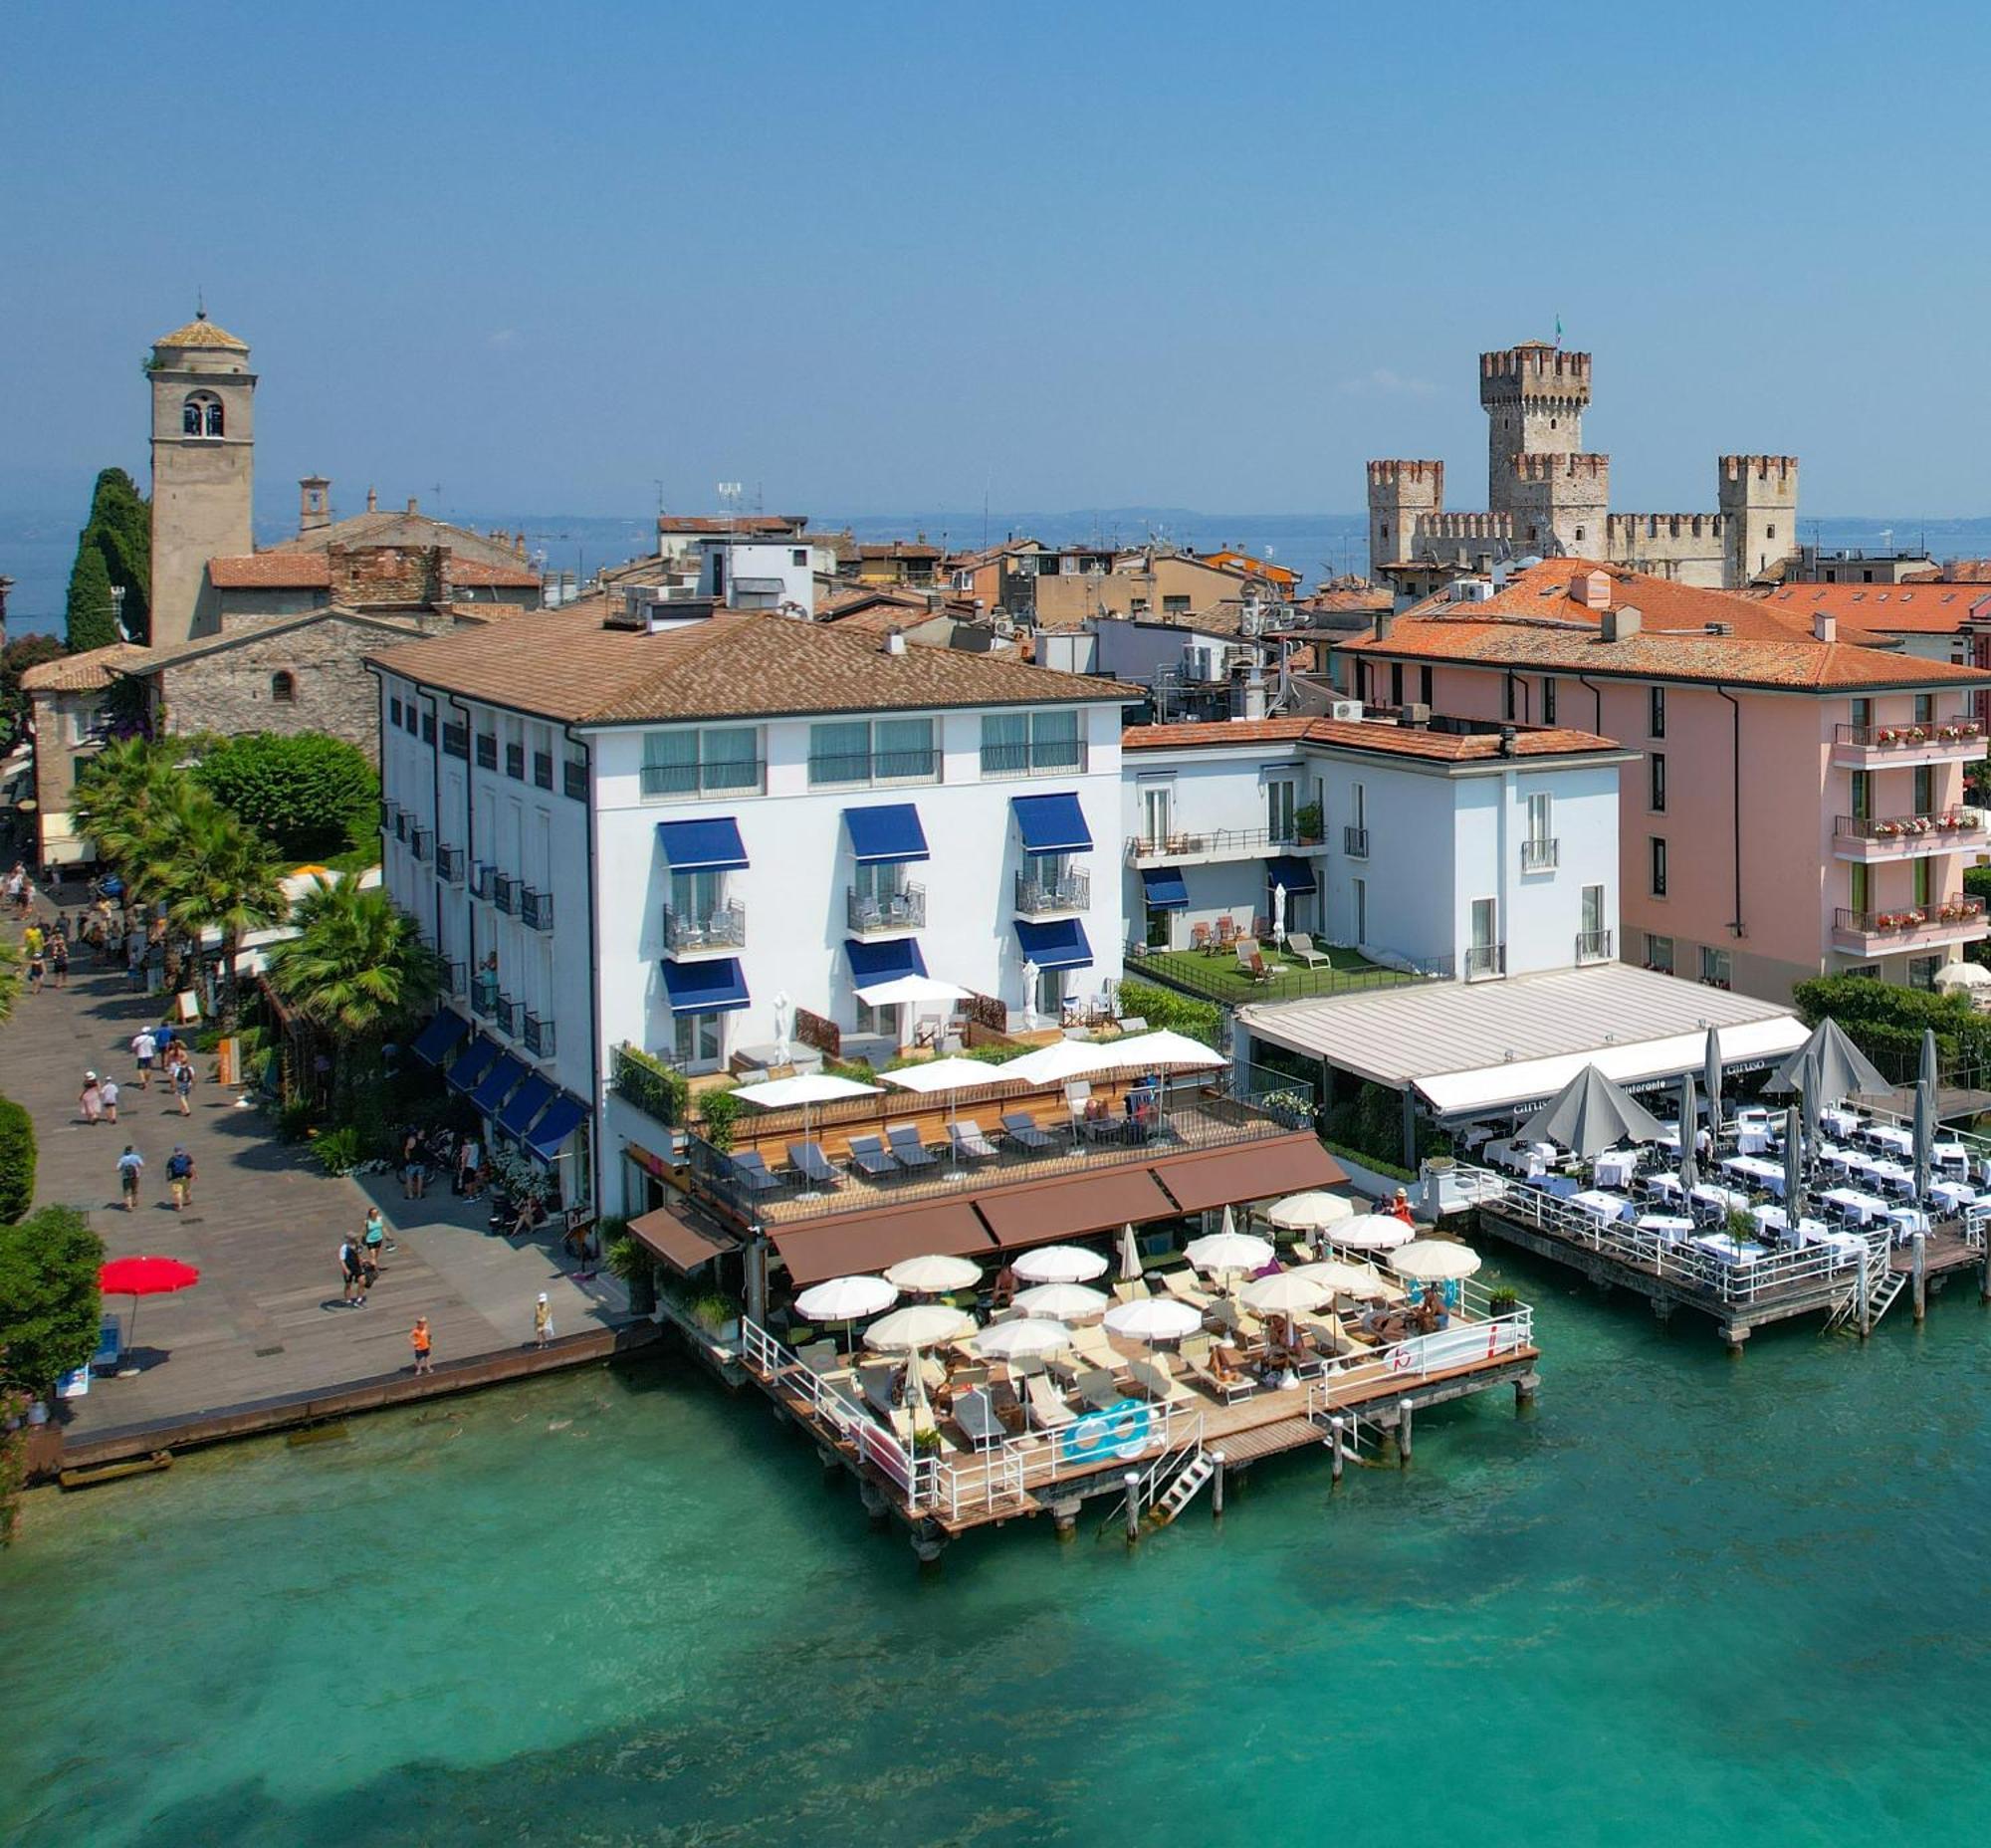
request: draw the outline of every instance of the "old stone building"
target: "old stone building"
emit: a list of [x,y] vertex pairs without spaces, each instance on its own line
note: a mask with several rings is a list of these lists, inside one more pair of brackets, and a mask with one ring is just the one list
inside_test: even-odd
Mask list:
[[1714,513],[1613,514],[1609,506],[1610,456],[1582,449],[1582,418],[1591,401],[1592,355],[1532,342],[1480,355],[1479,396],[1488,417],[1488,499],[1485,511],[1446,511],[1442,461],[1386,459],[1367,464],[1371,571],[1405,597],[1427,596],[1451,578],[1523,557],[1572,556],[1603,560],[1645,574],[1704,587],[1742,588],[1777,576],[1797,546],[1798,459],[1780,454],[1719,456]]

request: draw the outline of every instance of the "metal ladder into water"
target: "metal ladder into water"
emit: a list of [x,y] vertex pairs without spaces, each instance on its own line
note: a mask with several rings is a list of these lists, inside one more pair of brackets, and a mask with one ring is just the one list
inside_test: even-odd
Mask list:
[[1906,1286],[1908,1279],[1905,1273],[1893,1270],[1887,1243],[1883,1240],[1875,1245],[1864,1264],[1862,1274],[1866,1284],[1867,1311],[1866,1330],[1859,1329],[1862,1291],[1860,1278],[1834,1305],[1825,1325],[1828,1331],[1851,1326],[1858,1332],[1871,1332]]

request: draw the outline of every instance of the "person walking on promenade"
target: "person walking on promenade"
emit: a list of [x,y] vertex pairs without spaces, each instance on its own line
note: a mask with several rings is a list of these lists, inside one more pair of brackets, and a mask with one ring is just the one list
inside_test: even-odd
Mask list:
[[538,1294],[534,1312],[535,1346],[545,1350],[555,1334],[548,1293],[543,1291]]
[[364,1283],[363,1270],[358,1248],[351,1236],[347,1235],[341,1241],[338,1251],[338,1259],[341,1280],[341,1303],[362,1307],[364,1301]]
[[425,1316],[418,1316],[413,1325],[409,1338],[414,1357],[413,1371],[418,1376],[432,1372],[431,1336],[428,1320]]
[[123,1209],[127,1214],[135,1211],[138,1191],[144,1163],[134,1146],[127,1144],[116,1163]]
[[79,1105],[84,1121],[93,1126],[102,1120],[103,1104],[99,1074],[93,1070],[88,1071],[79,1097]]
[[401,1156],[401,1177],[404,1199],[418,1199],[424,1196],[427,1177],[426,1155],[419,1132],[410,1127],[404,1140]]
[[113,1077],[107,1075],[101,1079],[99,1089],[106,1122],[114,1126],[117,1121],[117,1107],[120,1091]]
[[193,1158],[183,1145],[175,1144],[166,1166],[174,1210],[182,1213],[190,1202],[192,1185],[195,1178],[195,1166]]
[[137,1068],[141,1089],[149,1089],[154,1063],[158,1053],[158,1042],[151,1029],[147,1027],[140,1029],[130,1041],[130,1046]]
[[196,1076],[192,1060],[182,1048],[176,1048],[177,1055],[170,1063],[172,1090],[181,1116],[190,1116],[190,1095]]
[[127,987],[133,992],[142,994],[145,987],[145,964],[147,953],[147,945],[142,934],[134,930],[126,934]]
[[49,965],[54,987],[58,992],[66,989],[69,970],[71,946],[68,935],[59,923],[49,942]]
[[380,1261],[386,1241],[384,1221],[377,1207],[369,1207],[361,1234],[361,1256],[368,1289],[376,1281],[380,1268]]

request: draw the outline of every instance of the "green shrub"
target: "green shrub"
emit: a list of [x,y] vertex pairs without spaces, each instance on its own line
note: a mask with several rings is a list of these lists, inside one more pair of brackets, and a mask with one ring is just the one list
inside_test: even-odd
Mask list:
[[1217,1004],[1194,999],[1166,988],[1130,979],[1120,984],[1119,1001],[1122,1014],[1144,1018],[1152,1029],[1179,1032],[1214,1048],[1220,1047],[1222,1011]]
[[711,1333],[715,1333],[727,1323],[733,1320],[738,1312],[734,1304],[725,1297],[715,1293],[702,1295],[692,1303],[692,1312],[699,1325]]
[[12,1100],[0,1096],[0,1223],[11,1224],[21,1221],[32,1203],[37,1169],[37,1146],[32,1118],[24,1107]]
[[287,1142],[302,1141],[310,1134],[316,1120],[316,1112],[312,1102],[299,1097],[283,1105],[279,1111],[277,1125],[280,1138]]
[[97,1349],[101,1306],[97,1272],[104,1260],[103,1242],[75,1208],[53,1205],[0,1230],[0,1379],[40,1396],[63,1374],[86,1363]]
[[318,733],[294,734],[250,733],[228,739],[203,757],[195,773],[203,787],[292,860],[321,860],[355,846],[370,845],[379,794],[378,777],[360,750],[345,741]]
[[703,1093],[699,1100],[704,1139],[717,1151],[729,1152],[734,1145],[735,1124],[744,1105],[736,1092],[728,1089],[715,1089]]
[[1518,1307],[1520,1299],[1516,1290],[1510,1286],[1503,1285],[1490,1290],[1488,1296],[1488,1306],[1490,1314],[1499,1315],[1510,1313]]
[[329,1176],[349,1175],[365,1157],[358,1129],[351,1125],[345,1125],[323,1133],[313,1143],[314,1155]]

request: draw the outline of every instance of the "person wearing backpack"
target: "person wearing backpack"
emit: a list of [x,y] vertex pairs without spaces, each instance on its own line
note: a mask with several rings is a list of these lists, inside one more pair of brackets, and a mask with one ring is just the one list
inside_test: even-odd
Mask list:
[[172,1088],[181,1116],[191,1116],[190,1095],[196,1076],[192,1060],[181,1048],[171,1067]]
[[127,1144],[116,1163],[123,1209],[127,1214],[135,1211],[137,1196],[144,1163],[134,1146]]
[[172,1196],[173,1210],[183,1212],[190,1201],[191,1189],[195,1176],[195,1166],[193,1158],[183,1145],[176,1144],[166,1164],[166,1171]]

